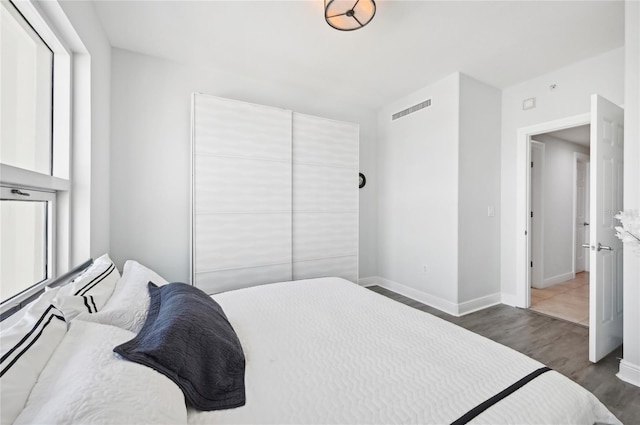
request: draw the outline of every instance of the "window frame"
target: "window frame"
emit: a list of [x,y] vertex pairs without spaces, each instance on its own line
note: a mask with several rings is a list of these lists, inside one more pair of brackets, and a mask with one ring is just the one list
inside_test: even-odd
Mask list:
[[46,174],[0,163],[0,186],[4,197],[5,189],[17,189],[34,194],[47,193],[55,199],[48,204],[49,210],[47,227],[49,234],[47,257],[47,279],[27,288],[23,291],[0,303],[0,314],[18,306],[55,280],[56,276],[69,270],[69,259],[71,255],[71,198],[70,194],[72,183],[70,179],[71,171],[72,97],[73,78],[72,65],[73,53],[61,40],[72,44],[74,35],[65,28],[64,17],[30,0],[20,1],[9,0],[10,6],[14,8],[53,53],[52,112],[50,142],[51,161],[50,172]]
[[[47,174],[53,175],[54,167],[53,156],[54,158],[54,121],[55,109],[54,111],[55,88],[54,84],[55,80],[55,70],[56,54],[52,48],[20,10],[13,0],[8,0],[2,5],[12,17],[16,20],[18,25],[24,30],[28,32],[30,30],[35,34],[48,50],[51,54],[51,61],[50,65],[51,69],[51,104],[49,110],[50,127],[48,133],[48,165],[47,163],[48,170]],[[35,173],[41,173],[37,171],[33,170]],[[30,33],[28,38],[32,38]]]
[[[45,271],[46,275],[45,279],[25,288],[21,291],[13,295],[2,302],[3,311],[11,308],[18,304],[24,299],[30,297],[44,288],[55,275],[56,269],[54,253],[55,255],[56,225],[56,206],[57,192],[46,191],[23,188],[0,186],[0,202],[5,200],[25,202],[47,202],[46,231],[46,258]],[[20,193],[14,193],[17,189]]]

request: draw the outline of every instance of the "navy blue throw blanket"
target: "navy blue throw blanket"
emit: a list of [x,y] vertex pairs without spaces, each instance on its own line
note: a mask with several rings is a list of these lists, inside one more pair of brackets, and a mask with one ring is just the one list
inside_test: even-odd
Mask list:
[[149,313],[141,330],[135,338],[114,348],[115,352],[129,360],[152,368],[168,377],[180,387],[190,405],[199,410],[219,410],[237,407],[245,405],[245,391],[244,382],[245,360],[242,348],[235,332],[222,309],[212,298],[193,286],[182,283],[173,283],[158,287],[149,281],[150,304]]

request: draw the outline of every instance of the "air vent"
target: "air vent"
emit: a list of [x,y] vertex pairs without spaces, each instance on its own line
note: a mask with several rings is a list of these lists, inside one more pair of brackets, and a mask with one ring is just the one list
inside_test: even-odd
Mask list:
[[420,110],[431,106],[431,99],[428,99],[424,101],[411,107],[396,113],[392,115],[392,120],[395,120],[415,112]]

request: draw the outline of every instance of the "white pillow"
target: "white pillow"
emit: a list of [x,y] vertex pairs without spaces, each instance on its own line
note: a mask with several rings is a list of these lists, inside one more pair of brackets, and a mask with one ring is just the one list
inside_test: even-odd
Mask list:
[[28,313],[38,316],[44,312],[44,311],[52,302],[60,288],[58,287],[53,288],[45,287],[43,293],[34,301],[28,304],[1,322],[0,323],[0,331],[3,331],[13,326],[21,320]]
[[67,331],[67,325],[61,312],[49,303],[50,299],[46,293],[28,307],[18,322],[0,333],[0,406],[0,424],[11,424],[22,410],[43,369],[65,335]]
[[112,351],[114,347],[133,338],[133,333],[116,327],[74,320],[71,324],[67,334],[41,374],[31,393],[24,409],[16,419],[14,424],[136,424],[187,424],[187,412],[183,393],[170,379],[150,368],[123,359]]
[[153,271],[133,260],[129,260],[125,264],[122,275],[111,298],[100,312],[95,314],[82,313],[76,319],[116,326],[133,332],[137,334],[144,324],[148,312],[150,300],[147,283],[152,282],[158,286],[162,286],[169,283]]
[[119,271],[106,253],[104,255],[95,260],[93,264],[84,272],[70,283],[61,287],[53,303],[59,309],[63,312],[67,321],[70,321],[82,312],[95,313],[101,309],[107,302],[111,296],[120,277]]

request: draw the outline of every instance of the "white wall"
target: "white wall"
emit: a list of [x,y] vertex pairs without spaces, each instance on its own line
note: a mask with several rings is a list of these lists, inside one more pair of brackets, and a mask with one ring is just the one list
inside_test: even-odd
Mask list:
[[72,212],[71,225],[72,239],[71,266],[76,265],[91,257],[95,258],[109,251],[110,243],[109,189],[110,157],[110,94],[111,72],[111,48],[91,2],[61,1],[62,9],[80,38],[84,47],[83,51],[74,51],[73,63],[76,81],[73,97],[74,105],[73,119],[72,162]]
[[[518,128],[590,112],[590,95],[596,93],[618,104],[623,104],[624,82],[624,49],[620,48],[504,89],[502,95],[502,135],[501,168],[501,287],[505,303],[515,297],[516,265],[516,231],[524,231],[524,229],[516,229],[516,146]],[[522,110],[522,101],[531,97],[537,97],[536,109]],[[549,91],[550,84],[556,84],[556,90]]]
[[[494,87],[484,84],[461,73],[460,84],[459,152],[458,238],[458,247],[459,251],[458,278],[459,285],[458,304],[500,292],[500,149],[501,91]],[[487,210],[491,207],[494,211],[494,216],[490,217]]]
[[543,239],[544,243],[543,254],[543,261],[544,267],[543,274],[544,286],[557,283],[559,279],[566,279],[566,275],[573,274],[573,205],[575,181],[574,176],[575,160],[574,156],[576,152],[589,155],[590,149],[584,146],[572,143],[547,135],[540,135],[532,139],[545,143],[545,173],[543,177]]
[[[640,214],[640,2],[634,1],[625,1],[625,143],[624,206],[625,210],[634,210]],[[621,361],[619,377],[640,387],[640,256],[627,249],[624,253],[624,279],[623,283],[624,299],[623,360]]]
[[305,88],[278,85],[221,71],[183,65],[118,49],[112,49],[111,156],[111,255],[120,267],[126,259],[135,259],[152,268],[169,280],[189,281],[190,215],[190,169],[191,93],[196,92],[289,109],[302,113],[360,124],[360,168],[367,176],[367,186],[360,191],[360,277],[376,275],[375,247],[376,199],[377,180],[375,159],[376,133],[374,113],[344,103]]
[[[458,184],[458,106],[459,74],[453,74],[440,81],[413,93],[381,109],[378,115],[379,130],[378,137],[378,273],[382,277],[452,303],[457,303],[457,281],[458,215],[457,206]],[[433,99],[430,107],[392,121],[391,115],[421,102],[429,98]]]
[[[480,305],[470,303],[491,295],[499,301],[499,251],[500,147],[500,91],[464,75],[455,73],[436,83],[415,92],[383,108],[379,113],[378,152],[379,156],[378,271],[383,284],[453,314],[461,314]],[[423,101],[432,98],[432,106],[392,121],[391,115]],[[488,208],[493,206],[494,216],[488,217]]]

